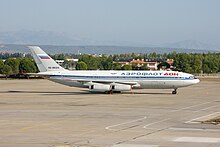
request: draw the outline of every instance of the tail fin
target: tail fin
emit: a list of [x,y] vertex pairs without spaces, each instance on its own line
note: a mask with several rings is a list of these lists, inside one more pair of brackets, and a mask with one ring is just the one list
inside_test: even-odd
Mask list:
[[59,65],[48,55],[39,47],[37,46],[28,46],[28,47],[31,51],[33,57],[35,61],[40,72],[53,71],[61,71],[66,69],[63,68]]

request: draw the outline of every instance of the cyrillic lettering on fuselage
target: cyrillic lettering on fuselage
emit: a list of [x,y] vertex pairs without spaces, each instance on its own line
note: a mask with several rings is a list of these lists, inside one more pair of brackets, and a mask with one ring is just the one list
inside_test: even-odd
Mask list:
[[178,73],[176,72],[171,72],[167,73],[164,73],[164,76],[178,76]]
[[124,75],[129,76],[178,76],[179,75],[178,72],[168,72],[164,73],[160,72],[125,72],[121,73],[122,76],[126,76]]
[[124,72],[120,74],[123,76],[123,75],[130,76],[161,76],[164,74],[161,72],[125,72],[127,73]]

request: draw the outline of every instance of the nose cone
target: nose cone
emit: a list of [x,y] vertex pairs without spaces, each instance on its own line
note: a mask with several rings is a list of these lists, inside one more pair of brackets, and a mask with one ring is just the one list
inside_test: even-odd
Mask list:
[[194,79],[193,82],[193,84],[196,84],[200,82],[200,80],[198,79]]

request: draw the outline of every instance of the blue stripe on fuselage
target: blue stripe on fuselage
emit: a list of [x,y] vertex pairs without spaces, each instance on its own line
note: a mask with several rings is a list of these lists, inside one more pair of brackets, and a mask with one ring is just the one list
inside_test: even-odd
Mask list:
[[157,80],[155,79],[160,80],[193,80],[193,79],[186,77],[172,77],[156,76],[86,76],[70,75],[52,75],[49,77],[54,78],[63,78],[78,79],[78,78],[83,79],[100,79],[105,80],[109,79],[114,80],[125,80],[127,79],[132,80],[130,79],[135,80],[144,79],[153,80]]

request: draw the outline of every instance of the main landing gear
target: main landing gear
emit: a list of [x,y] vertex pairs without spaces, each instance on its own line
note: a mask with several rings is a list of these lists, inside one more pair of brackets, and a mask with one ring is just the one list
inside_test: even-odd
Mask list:
[[177,89],[175,88],[172,92],[172,94],[177,94]]
[[115,91],[109,90],[111,91],[105,91],[106,95],[107,94],[120,93],[122,92],[120,91]]

